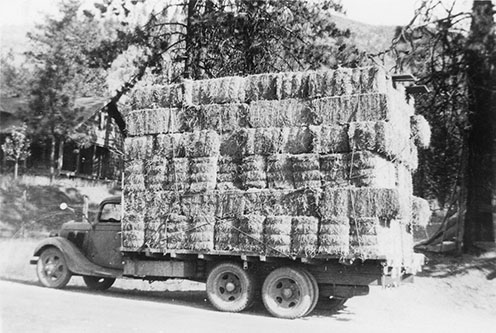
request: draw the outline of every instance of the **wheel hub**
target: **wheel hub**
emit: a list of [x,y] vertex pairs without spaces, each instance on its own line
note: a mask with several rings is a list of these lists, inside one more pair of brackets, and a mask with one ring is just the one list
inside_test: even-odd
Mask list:
[[284,288],[282,291],[282,296],[287,299],[291,298],[293,295],[293,291],[289,288]]
[[228,292],[232,292],[234,291],[236,287],[234,283],[230,282],[228,282],[225,287]]

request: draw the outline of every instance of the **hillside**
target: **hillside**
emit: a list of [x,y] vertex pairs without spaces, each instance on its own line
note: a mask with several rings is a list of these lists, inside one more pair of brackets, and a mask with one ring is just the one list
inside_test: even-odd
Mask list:
[[345,30],[346,29],[350,30],[353,42],[361,49],[370,53],[374,54],[388,49],[395,34],[396,26],[379,26],[367,24],[349,19],[345,17],[334,15],[333,18],[338,28]]

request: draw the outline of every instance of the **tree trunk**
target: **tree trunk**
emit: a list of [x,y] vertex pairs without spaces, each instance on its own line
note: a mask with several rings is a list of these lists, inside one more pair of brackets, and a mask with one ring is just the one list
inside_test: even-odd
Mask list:
[[50,160],[50,179],[52,183],[55,177],[55,158],[56,144],[56,140],[55,135],[52,135],[51,138]]
[[14,179],[17,180],[18,176],[18,167],[19,163],[18,159],[16,159],[14,165]]
[[192,43],[193,39],[193,19],[196,10],[197,0],[189,0],[188,2],[187,11],[186,46],[184,65],[184,78],[189,79],[192,77],[192,64],[193,52],[194,52]]
[[61,171],[63,166],[64,148],[64,139],[61,138],[59,141],[57,165],[57,174],[60,174]]
[[494,126],[494,116],[492,110],[492,93],[490,88],[494,83],[492,69],[494,65],[488,56],[495,53],[493,42],[489,42],[495,37],[490,33],[494,24],[491,1],[474,1],[472,16],[472,24],[466,52],[469,101],[469,122],[471,126],[468,138],[468,157],[466,174],[467,194],[467,200],[463,242],[465,251],[469,251],[477,241],[494,241],[492,214],[492,205],[494,170],[493,160]]

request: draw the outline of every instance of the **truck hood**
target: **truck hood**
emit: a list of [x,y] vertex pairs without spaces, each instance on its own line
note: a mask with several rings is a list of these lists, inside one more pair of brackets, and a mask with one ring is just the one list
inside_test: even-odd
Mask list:
[[66,231],[87,231],[91,230],[91,226],[90,223],[86,222],[77,222],[73,220],[70,221],[65,223],[64,223],[61,228],[61,232]]

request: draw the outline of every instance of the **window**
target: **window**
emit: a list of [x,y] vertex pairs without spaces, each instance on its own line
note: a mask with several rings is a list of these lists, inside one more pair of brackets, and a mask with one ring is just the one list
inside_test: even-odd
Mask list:
[[121,218],[121,206],[120,204],[112,203],[106,203],[102,208],[102,209],[99,220],[101,222],[120,222]]

